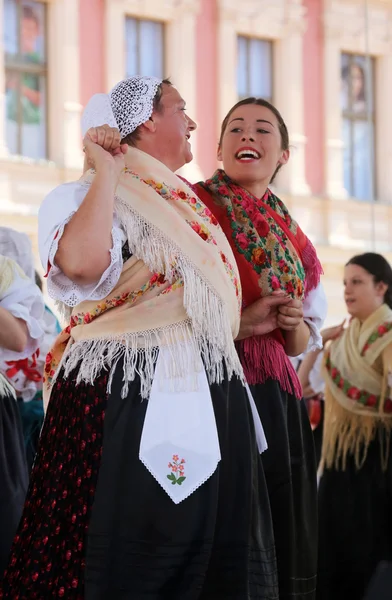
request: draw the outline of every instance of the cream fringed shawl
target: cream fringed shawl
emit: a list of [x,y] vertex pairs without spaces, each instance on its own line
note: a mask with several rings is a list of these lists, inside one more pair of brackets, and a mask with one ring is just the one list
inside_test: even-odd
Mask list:
[[[165,378],[173,381],[173,386],[180,386],[188,373],[199,371],[205,367],[210,383],[222,381],[226,372],[229,379],[234,373],[242,378],[242,371],[233,341],[239,330],[241,300],[240,281],[234,257],[224,234],[211,212],[179,178],[161,163],[143,152],[130,147],[125,158],[126,167],[120,178],[116,191],[115,212],[126,234],[132,257],[125,262],[118,284],[103,301],[84,301],[73,309],[70,324],[60,335],[47,359],[45,370],[46,397],[61,364],[66,378],[74,368],[78,368],[78,381],[93,382],[102,369],[109,370],[112,375],[118,360],[124,359],[124,379],[123,396],[127,393],[128,383],[138,374],[141,379],[141,394],[146,399],[150,392],[158,349],[163,346],[170,348],[164,367]],[[80,181],[88,187],[93,180],[94,173],[90,171]]]
[[390,436],[392,425],[392,403],[391,384],[392,362],[392,310],[384,304],[362,323],[357,319],[353,319],[348,328],[339,339],[333,341],[325,355],[325,378],[326,382],[325,401],[325,415],[323,439],[322,461],[328,468],[345,469],[348,454],[354,456],[357,469],[361,467],[366,459],[368,447],[377,434],[381,432],[382,450],[381,458],[384,468],[389,454]]

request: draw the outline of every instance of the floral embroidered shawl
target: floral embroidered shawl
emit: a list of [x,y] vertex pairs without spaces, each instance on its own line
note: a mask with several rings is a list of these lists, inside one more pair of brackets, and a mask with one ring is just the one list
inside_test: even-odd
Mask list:
[[[108,296],[101,301],[84,301],[73,309],[70,324],[60,335],[46,362],[44,394],[46,399],[60,366],[64,367],[65,377],[74,369],[78,369],[78,380],[93,383],[101,369],[109,369],[113,375],[118,360],[123,359],[124,369],[124,383],[123,394],[127,393],[128,382],[133,380],[137,371],[141,379],[141,396],[147,398],[150,392],[158,349],[163,345],[171,348],[164,371],[167,378],[179,386],[188,373],[202,370],[204,364],[210,383],[222,381],[226,369],[229,379],[234,373],[243,378],[242,370],[233,341],[238,332],[241,306],[241,291],[239,277],[233,254],[224,234],[211,212],[179,178],[161,163],[150,156],[134,148],[129,148],[125,159],[126,167],[120,178],[116,191],[115,212],[126,233],[129,247],[132,257],[125,262],[119,282]],[[90,171],[83,176],[81,182],[87,186],[93,181],[94,173]],[[192,353],[183,349],[192,347]],[[198,355],[198,365],[193,364]]]
[[325,399],[325,413],[322,462],[325,466],[345,469],[348,454],[354,455],[357,468],[362,466],[366,458],[369,444],[378,432],[382,432],[383,450],[383,466],[389,454],[389,438],[392,425],[392,396],[391,392],[392,354],[392,310],[384,304],[362,323],[357,319],[353,319],[340,338],[331,343],[325,354],[325,366],[324,373],[326,382]]
[[[195,191],[216,216],[229,241],[234,253],[240,273],[243,293],[243,307],[249,305],[259,298],[270,295],[274,290],[283,290],[290,296],[303,300],[306,293],[315,288],[319,283],[322,269],[313,245],[289,213],[283,202],[268,189],[262,200],[257,198],[235,183],[221,170],[217,170],[212,178],[193,187]],[[241,358],[247,380],[251,384],[261,383],[270,378],[278,380],[284,390],[301,398],[302,392],[297,375],[284,350],[284,339],[281,331],[277,330],[271,334],[247,339],[238,343]]]

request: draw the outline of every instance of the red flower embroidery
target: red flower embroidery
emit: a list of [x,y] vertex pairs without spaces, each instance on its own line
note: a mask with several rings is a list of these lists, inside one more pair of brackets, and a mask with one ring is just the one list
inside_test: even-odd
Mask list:
[[236,236],[236,240],[239,246],[244,250],[248,248],[249,244],[249,242],[245,234],[243,233],[238,233]]
[[86,313],[83,318],[84,323],[87,324],[91,322],[92,320],[92,318],[90,314],[88,313]]
[[187,197],[186,193],[184,191],[180,190],[179,189],[178,194],[181,199],[186,199]]
[[386,326],[384,325],[380,325],[377,330],[379,335],[381,335],[381,336],[388,332],[388,330]]
[[186,461],[183,458],[180,460],[178,455],[173,455],[173,462],[169,462],[168,467],[173,472],[166,476],[171,481],[172,485],[177,485],[175,484],[181,485],[186,480],[185,473],[185,469],[184,465]]
[[294,287],[292,283],[293,282],[288,282],[286,286],[286,290],[288,294],[294,294]]
[[386,413],[391,413],[392,411],[392,399],[388,398],[385,402],[384,405],[384,409]]
[[219,194],[223,196],[228,195],[229,191],[227,187],[225,186],[220,186],[218,189]]
[[377,403],[377,396],[373,395],[371,395],[367,398],[366,405],[370,407],[374,407]]
[[266,260],[266,256],[265,251],[261,248],[254,248],[252,252],[252,259],[254,263],[258,265],[262,265],[264,264]]
[[281,289],[280,288],[281,286],[278,278],[274,275],[271,279],[271,286],[273,290]]
[[332,379],[335,379],[338,374],[338,370],[335,368],[334,367],[331,371],[331,375]]
[[355,400],[359,399],[361,393],[359,389],[355,387],[350,387],[348,391],[347,392],[347,396],[352,399]]

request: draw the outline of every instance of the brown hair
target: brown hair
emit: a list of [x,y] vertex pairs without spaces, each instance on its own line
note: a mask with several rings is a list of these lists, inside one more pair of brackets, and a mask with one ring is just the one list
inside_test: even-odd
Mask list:
[[[161,103],[162,96],[163,92],[163,84],[167,85],[172,86],[171,80],[167,78],[161,81],[163,82],[159,86],[155,95],[153,102],[153,111],[161,113],[163,111],[163,107]],[[140,138],[140,129],[139,127],[124,138],[121,141],[122,144],[127,144],[134,147],[136,143]]]
[[[288,150],[290,145],[288,129],[280,113],[276,107],[266,100],[261,98],[249,97],[238,102],[232,107],[222,122],[219,143],[219,147],[221,147],[223,138],[225,132],[230,118],[232,114],[238,107],[246,105],[256,105],[264,107],[270,110],[276,118],[278,123],[281,140],[281,148],[283,151]],[[270,183],[273,182],[282,165],[279,165],[276,169],[271,179]]]
[[384,282],[388,287],[384,297],[384,302],[392,309],[392,269],[390,264],[382,255],[370,252],[352,257],[345,266],[352,265],[356,265],[364,269],[368,273],[373,276],[375,283]]

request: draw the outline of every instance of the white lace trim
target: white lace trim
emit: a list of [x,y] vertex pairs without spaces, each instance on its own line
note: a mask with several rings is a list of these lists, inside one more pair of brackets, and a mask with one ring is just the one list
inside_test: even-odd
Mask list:
[[110,293],[117,283],[121,274],[123,265],[122,256],[122,238],[121,229],[114,227],[112,229],[112,247],[110,250],[110,263],[97,283],[87,286],[82,286],[75,283],[65,276],[60,269],[55,263],[55,258],[58,248],[59,242],[63,234],[65,227],[76,212],[72,212],[59,228],[57,237],[52,242],[49,253],[48,261],[51,266],[48,276],[47,283],[48,291],[49,295],[61,304],[67,307],[74,307],[86,299],[95,300],[100,300],[106,297]]

